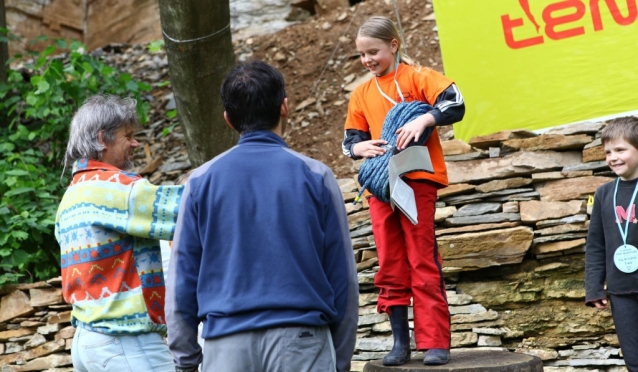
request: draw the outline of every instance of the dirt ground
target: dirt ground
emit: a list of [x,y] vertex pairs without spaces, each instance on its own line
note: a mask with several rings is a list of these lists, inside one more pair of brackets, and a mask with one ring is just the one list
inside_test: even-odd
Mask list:
[[[359,60],[354,41],[358,28],[368,16],[379,15],[388,17],[397,23],[394,5],[391,0],[368,0],[347,8],[321,9],[315,17],[271,35],[253,37],[235,42],[236,54],[239,59],[261,59],[278,68],[286,80],[290,106],[293,111],[285,139],[293,149],[323,162],[332,168],[337,177],[348,177],[354,174],[353,161],[342,154],[341,145],[349,95],[347,85],[359,78],[365,76],[366,72]],[[431,0],[397,0],[396,4],[407,46],[407,54],[421,64],[443,72],[441,56]]]

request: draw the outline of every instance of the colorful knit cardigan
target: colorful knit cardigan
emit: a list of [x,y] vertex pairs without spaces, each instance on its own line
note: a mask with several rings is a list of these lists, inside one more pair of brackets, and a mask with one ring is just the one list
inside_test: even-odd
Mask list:
[[71,321],[74,326],[109,334],[135,334],[153,332],[166,333],[164,310],[165,292],[159,239],[172,240],[174,232],[183,186],[155,186],[137,174],[125,172],[107,164],[92,160],[80,159],[73,165],[73,179],[61,202],[56,216],[55,235],[61,248],[61,259],[63,294],[66,301],[73,305]]

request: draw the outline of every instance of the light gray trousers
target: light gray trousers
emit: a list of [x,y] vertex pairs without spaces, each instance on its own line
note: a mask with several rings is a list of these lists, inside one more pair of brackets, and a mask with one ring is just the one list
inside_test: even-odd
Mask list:
[[328,372],[335,371],[335,353],[330,332],[328,327],[315,327],[294,326],[239,333],[215,339],[205,340],[203,356],[202,372],[299,372],[304,371],[315,372]]

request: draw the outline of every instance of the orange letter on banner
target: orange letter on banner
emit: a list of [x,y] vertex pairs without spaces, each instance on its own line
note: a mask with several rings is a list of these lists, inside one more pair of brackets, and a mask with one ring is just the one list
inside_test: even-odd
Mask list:
[[[636,21],[638,14],[636,3],[636,0],[627,0],[628,13],[627,17],[623,17],[615,0],[605,0],[610,11],[616,23],[623,26],[629,25]],[[592,16],[593,25],[595,31],[601,31],[603,28],[599,6],[599,0],[590,0],[590,5]]]
[[[567,23],[576,21],[582,18],[587,10],[585,6],[580,0],[567,0],[548,5],[543,11],[542,18],[546,24],[545,29],[546,35],[552,39],[557,40],[584,34],[584,26],[569,29],[562,31],[555,31],[556,27]],[[552,17],[552,13],[558,11],[570,8],[576,8],[574,13],[558,17]]]
[[522,18],[510,19],[509,15],[502,15],[501,17],[504,35],[506,43],[511,49],[518,49],[527,47],[543,43],[544,41],[542,36],[538,36],[526,39],[520,40],[515,40],[513,34],[513,28],[522,26],[524,23]]

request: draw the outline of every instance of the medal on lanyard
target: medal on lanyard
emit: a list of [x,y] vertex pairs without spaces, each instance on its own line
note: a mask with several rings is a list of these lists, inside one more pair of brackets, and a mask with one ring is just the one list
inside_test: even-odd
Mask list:
[[622,223],[616,209],[617,204],[616,199],[619,182],[620,179],[617,179],[614,194],[614,214],[617,219],[617,224],[624,244],[617,248],[614,254],[614,264],[619,270],[625,273],[631,273],[638,270],[638,249],[634,246],[627,243],[628,228],[632,214],[635,215],[635,210],[634,203],[638,189],[638,183],[637,183],[626,212],[627,215],[624,232],[622,228]]

